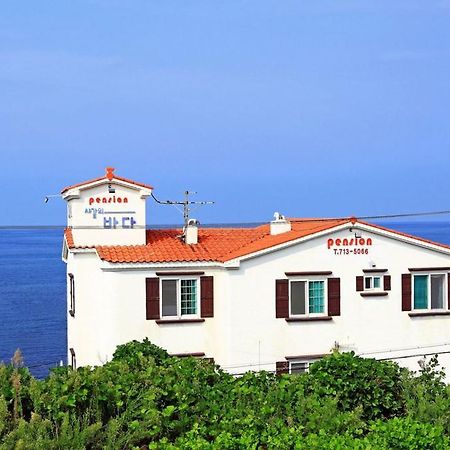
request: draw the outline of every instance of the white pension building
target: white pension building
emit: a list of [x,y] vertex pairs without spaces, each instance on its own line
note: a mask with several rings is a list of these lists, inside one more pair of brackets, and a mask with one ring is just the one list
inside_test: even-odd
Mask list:
[[349,218],[340,220],[322,219],[286,219],[280,216],[268,224],[252,228],[207,228],[193,224],[184,229],[146,230],[146,199],[152,194],[152,187],[117,176],[109,167],[105,176],[65,188],[61,193],[68,206],[68,223],[63,246],[63,258],[67,265],[68,299],[68,362],[74,365],[100,365],[111,359],[117,345],[146,337],[172,354],[211,358],[228,372],[240,373],[250,370],[302,371],[312,362],[336,348],[379,359],[392,359],[416,371],[421,355],[438,353],[441,364],[450,369],[450,283],[450,247]]

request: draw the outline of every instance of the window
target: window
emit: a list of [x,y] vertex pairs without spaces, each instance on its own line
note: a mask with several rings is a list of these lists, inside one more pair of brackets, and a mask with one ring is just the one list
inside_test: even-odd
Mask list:
[[381,277],[379,276],[365,276],[364,279],[364,290],[372,290],[381,289]]
[[446,274],[422,274],[413,276],[413,309],[417,310],[432,309],[430,310],[442,309],[446,309]]
[[306,315],[325,314],[325,282],[322,280],[294,280],[290,282],[290,316]]
[[68,274],[69,280],[69,298],[70,304],[69,313],[73,318],[75,315],[75,290],[74,275],[70,273]]
[[309,371],[310,365],[318,360],[317,358],[313,359],[306,359],[290,360],[289,363],[289,373],[292,374],[300,374],[305,373]]
[[389,271],[386,269],[363,269],[363,272],[367,273],[363,276],[356,276],[356,291],[361,292],[361,296],[366,297],[372,297],[387,296],[389,291],[391,290],[391,276],[383,273]]
[[292,374],[300,374],[305,373],[308,371],[309,367],[309,362],[305,361],[299,362],[301,361],[291,361],[289,364],[289,373]]
[[198,279],[161,279],[161,313],[162,317],[190,317],[198,315]]
[[75,352],[73,348],[70,348],[69,351],[70,351],[71,359],[71,366],[73,370],[76,370],[76,356]]

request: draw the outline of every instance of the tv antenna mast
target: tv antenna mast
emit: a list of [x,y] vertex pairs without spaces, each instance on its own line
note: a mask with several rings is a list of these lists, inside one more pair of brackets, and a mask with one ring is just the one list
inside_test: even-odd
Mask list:
[[[154,200],[158,203],[164,205],[171,205],[176,207],[183,214],[184,224],[185,228],[189,223],[190,217],[190,213],[194,210],[202,206],[207,205],[211,205],[215,203],[214,201],[192,201],[189,196],[193,195],[198,193],[194,191],[190,191],[186,190],[184,193],[184,200],[180,201],[167,200],[163,201],[159,200],[155,197],[153,193],[151,195]],[[180,205],[182,208],[181,210]]]

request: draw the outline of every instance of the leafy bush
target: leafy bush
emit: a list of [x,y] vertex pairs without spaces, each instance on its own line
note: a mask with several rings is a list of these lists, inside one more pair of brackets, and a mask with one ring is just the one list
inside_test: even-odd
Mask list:
[[370,359],[355,357],[353,352],[340,354],[334,353],[318,361],[311,366],[310,373],[310,390],[318,394],[336,398],[340,409],[344,411],[351,411],[358,407],[362,408],[362,415],[365,420],[372,420],[400,416],[405,413],[405,400],[401,382],[402,378],[402,371],[397,364],[389,361],[378,361]]
[[0,366],[0,449],[135,449],[139,448],[160,449],[299,449],[318,450],[347,449],[365,450],[410,449],[440,449],[449,448],[450,388],[445,385],[435,362],[426,363],[417,377],[399,368],[396,364],[358,358],[351,354],[334,354],[312,365],[310,373],[297,376],[286,375],[279,377],[266,372],[248,373],[237,379],[206,360],[170,357],[165,351],[145,340],[119,346],[112,361],[100,367],[64,368],[55,368],[45,380],[34,380],[25,368],[16,365]]
[[450,387],[443,382],[445,374],[440,367],[436,355],[428,361],[424,358],[421,364],[421,368],[418,376],[405,375],[402,383],[404,387],[407,413],[410,418],[416,421],[443,427],[447,435],[450,435]]
[[386,450],[448,450],[450,447],[450,439],[444,435],[442,427],[437,427],[430,424],[416,422],[408,418],[394,418],[386,422],[378,421],[371,426],[371,432],[366,439],[375,449]]
[[21,353],[17,349],[9,365],[0,364],[0,395],[7,404],[7,408],[13,420],[17,420],[22,417],[30,417],[32,407],[29,392],[30,384],[32,380],[32,376],[27,368],[23,367],[23,361]]
[[113,361],[124,361],[130,366],[136,368],[142,368],[147,363],[149,358],[153,358],[155,365],[161,365],[170,358],[169,354],[163,349],[153,344],[146,338],[141,342],[135,340],[125,344],[117,346],[116,350],[113,355]]

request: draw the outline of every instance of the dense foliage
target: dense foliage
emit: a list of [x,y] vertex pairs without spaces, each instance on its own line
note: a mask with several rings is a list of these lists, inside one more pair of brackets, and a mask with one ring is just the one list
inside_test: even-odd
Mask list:
[[313,364],[309,374],[276,376],[268,372],[251,373],[235,378],[206,360],[170,357],[166,352],[146,340],[119,346],[112,361],[100,367],[74,370],[64,367],[57,368],[44,380],[35,380],[22,365],[19,355],[15,355],[11,364],[0,366],[0,449],[178,449],[350,449],[378,450],[405,449],[450,449],[450,388],[444,382],[435,357],[423,364],[418,376],[400,368],[394,363],[359,358],[350,353],[335,353]]

